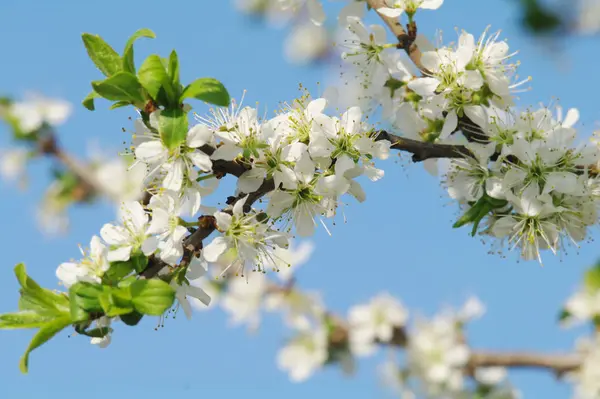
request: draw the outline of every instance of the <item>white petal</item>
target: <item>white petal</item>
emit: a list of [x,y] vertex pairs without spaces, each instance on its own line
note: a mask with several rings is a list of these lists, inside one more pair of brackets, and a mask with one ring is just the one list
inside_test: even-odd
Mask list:
[[156,237],[152,236],[150,237],[149,237],[142,243],[141,248],[142,252],[147,256],[151,255],[153,253],[157,250],[158,246],[158,241]]
[[418,95],[426,97],[434,95],[436,90],[440,83],[438,79],[430,77],[424,78],[418,78],[411,81],[407,84],[408,88],[409,88],[418,94]]
[[225,252],[228,248],[228,241],[223,237],[217,237],[210,242],[207,246],[202,249],[202,254],[207,261],[212,262],[216,262],[221,254]]
[[243,150],[235,145],[227,143],[216,149],[214,153],[211,155],[211,159],[219,160],[220,159],[228,161],[231,161],[241,154]]
[[155,140],[151,140],[153,141],[148,141],[141,144],[135,149],[135,156],[142,161],[148,163],[158,163],[162,162],[166,158],[168,154],[168,150],[163,146],[162,142]]
[[395,18],[399,17],[402,13],[404,9],[398,8],[393,8],[383,7],[377,9],[377,12],[383,15],[391,18]]
[[441,139],[445,139],[449,137],[454,131],[458,125],[458,117],[456,111],[452,110],[448,114],[444,123],[440,137]]
[[122,245],[127,243],[130,239],[129,233],[126,229],[121,226],[115,226],[111,224],[106,224],[100,229],[100,234],[103,240],[110,245]]
[[145,211],[142,205],[137,201],[130,201],[123,203],[119,211],[119,216],[124,225],[129,226],[135,231],[139,232],[143,230],[148,222],[148,216]]
[[213,131],[206,126],[201,124],[198,124],[191,128],[188,133],[186,138],[187,146],[193,148],[197,148],[202,146],[208,143],[212,140],[213,136]]
[[245,193],[251,193],[255,191],[260,187],[263,182],[265,178],[265,173],[264,169],[256,167],[245,172],[238,178],[237,187],[240,192]]
[[212,170],[212,162],[209,156],[203,152],[197,151],[198,152],[189,153],[185,155],[192,161],[192,163],[202,171],[208,172]]
[[179,158],[174,161],[171,165],[169,170],[163,181],[163,186],[165,189],[177,192],[181,189],[183,183],[184,171],[184,164],[183,160]]
[[444,0],[424,0],[419,6],[419,8],[426,9],[437,9],[442,5]]
[[209,305],[211,301],[211,297],[201,288],[196,286],[190,285],[186,287],[186,295],[197,299],[205,305],[207,306]]
[[360,121],[362,117],[362,112],[359,106],[353,106],[344,113],[342,117],[341,123],[345,130],[347,134],[357,133],[357,130],[360,125]]
[[216,222],[217,225],[220,230],[224,231],[228,230],[232,222],[232,217],[230,214],[223,212],[216,212],[214,215]]
[[157,208],[153,210],[151,222],[147,232],[147,234],[159,234],[163,233],[168,230],[169,226],[169,215],[167,211],[161,208]]
[[107,258],[109,262],[122,261],[126,261],[130,259],[131,252],[132,250],[132,246],[125,246],[109,251]]

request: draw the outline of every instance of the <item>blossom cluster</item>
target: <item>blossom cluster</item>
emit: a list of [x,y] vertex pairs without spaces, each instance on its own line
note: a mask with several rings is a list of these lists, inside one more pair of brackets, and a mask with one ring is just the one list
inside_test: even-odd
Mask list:
[[[386,41],[384,28],[380,25],[366,27],[357,15],[345,15],[348,37],[344,42],[342,58],[351,61],[348,65],[363,77],[357,98],[368,98],[371,105],[381,107],[383,117],[405,137],[427,143],[464,145],[469,155],[460,157],[449,153],[450,161],[438,166],[436,159],[426,159],[425,165],[428,170],[443,174],[443,181],[450,197],[457,201],[463,214],[454,227],[472,224],[472,235],[479,233],[494,238],[494,248],[519,247],[522,259],[542,261],[540,251],[547,249],[555,253],[572,244],[576,246],[588,237],[588,228],[597,223],[598,193],[597,166],[600,156],[597,144],[576,143],[578,111],[570,108],[564,116],[560,107],[555,111],[546,107],[524,111],[515,109],[513,96],[530,78],[518,81],[517,70],[518,65],[506,42],[499,40],[499,32],[491,34],[487,31],[478,39],[466,32],[461,32],[455,45],[436,48],[419,37],[421,52],[417,72],[412,71]],[[411,16],[419,8],[438,8],[441,2],[414,2],[396,1],[391,7],[379,9],[380,14],[396,17],[404,10]]]

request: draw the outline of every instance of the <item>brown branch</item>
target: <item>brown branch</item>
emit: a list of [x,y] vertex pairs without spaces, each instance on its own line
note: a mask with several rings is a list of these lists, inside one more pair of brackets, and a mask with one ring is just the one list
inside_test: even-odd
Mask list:
[[544,354],[529,352],[505,352],[473,351],[470,358],[468,367],[473,369],[479,367],[490,367],[494,366],[512,368],[523,368],[546,369],[553,372],[558,376],[577,369],[582,364],[582,357],[575,354]]
[[386,131],[380,131],[377,136],[376,140],[389,140],[392,144],[391,148],[394,149],[411,153],[413,162],[421,162],[428,159],[437,158],[464,158],[472,155],[470,151],[465,147],[461,145],[437,144],[424,142],[412,139],[405,138],[389,133]]
[[[376,12],[386,24],[397,39],[398,43],[397,47],[406,51],[406,52],[412,61],[420,70],[425,71],[426,70],[421,63],[421,57],[422,53],[418,47],[414,42],[416,34],[416,25],[413,26],[409,35],[397,18],[391,18]],[[386,7],[384,0],[367,0],[367,4],[376,11],[379,8]]]
[[39,138],[38,143],[38,149],[41,154],[53,157],[59,161],[68,169],[76,175],[81,183],[81,188],[85,191],[87,195],[100,194],[108,195],[101,185],[91,169],[64,151],[59,145],[55,135],[51,131],[50,133]]

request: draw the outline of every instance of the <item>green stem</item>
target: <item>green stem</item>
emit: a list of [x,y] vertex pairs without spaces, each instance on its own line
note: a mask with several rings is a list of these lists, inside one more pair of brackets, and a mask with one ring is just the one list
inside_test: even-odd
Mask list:
[[179,222],[178,224],[185,227],[198,227],[199,225],[199,221],[189,222],[187,222],[181,218],[179,218]]
[[215,174],[207,174],[209,175],[200,176],[195,180],[198,182],[212,178],[216,177],[215,176]]

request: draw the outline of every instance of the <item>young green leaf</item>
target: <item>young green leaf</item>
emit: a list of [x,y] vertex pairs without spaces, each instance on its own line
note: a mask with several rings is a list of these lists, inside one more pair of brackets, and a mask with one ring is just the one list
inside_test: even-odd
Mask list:
[[0,329],[22,329],[39,328],[56,318],[56,315],[50,314],[41,314],[34,311],[23,311],[21,312],[4,314],[0,315]]
[[134,54],[134,50],[133,45],[136,40],[143,37],[148,38],[155,38],[156,36],[152,30],[145,28],[143,28],[136,31],[128,40],[125,47],[123,54],[123,69],[128,72],[135,74]]
[[168,73],[170,77],[175,94],[175,98],[180,98],[181,92],[180,73],[178,55],[174,49],[170,54],[169,60]]
[[148,280],[139,280],[130,285],[132,300],[135,310],[143,314],[150,315],[159,316],[161,315],[172,306],[175,298],[175,291],[169,284],[159,279],[152,279]]
[[158,55],[150,55],[139,68],[138,75],[139,80],[148,93],[158,104],[167,106],[170,105],[176,105],[177,100],[174,95],[174,91],[171,80],[161,59]]
[[90,58],[101,72],[106,76],[109,77],[115,74],[121,70],[121,64],[122,66],[121,58],[117,52],[98,35],[95,35],[84,33],[82,37],[85,47]]
[[100,96],[94,91],[92,91],[86,96],[82,102],[83,106],[89,110],[94,112],[95,108],[94,101],[96,98],[100,98]]
[[187,115],[182,109],[168,109],[161,112],[159,119],[159,131],[163,144],[170,150],[178,147],[185,141],[189,127]]
[[123,107],[130,105],[131,104],[127,101],[118,101],[114,103],[108,108],[111,110]]
[[68,311],[69,307],[69,300],[65,295],[41,288],[36,282],[27,275],[25,265],[22,262],[15,267],[14,272],[21,287],[21,299],[19,302],[19,310],[26,310],[45,311],[56,314],[60,312]]
[[186,98],[195,98],[206,102],[212,104],[220,106],[229,106],[230,102],[230,97],[228,92],[222,83],[215,79],[211,78],[200,78],[191,83],[184,89],[180,99],[180,101]]
[[99,297],[100,303],[103,309],[105,314],[110,317],[118,316],[132,312],[134,309],[131,303],[130,299],[124,298],[118,291],[112,290],[103,293]]
[[136,76],[127,72],[119,72],[104,80],[92,82],[92,86],[99,95],[106,99],[114,101],[125,101],[142,108],[145,101],[142,91],[142,87]]
[[28,361],[30,352],[42,345],[53,337],[59,332],[71,324],[71,319],[69,315],[64,315],[53,320],[47,323],[42,327],[39,330],[33,338],[20,361],[20,369],[22,373],[28,373]]

